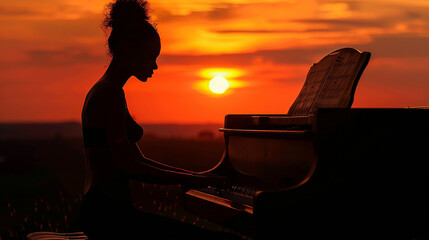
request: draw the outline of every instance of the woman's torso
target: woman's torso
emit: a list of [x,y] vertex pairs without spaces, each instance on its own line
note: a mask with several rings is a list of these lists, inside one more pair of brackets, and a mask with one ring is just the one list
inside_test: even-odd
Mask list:
[[[108,132],[108,128],[113,126],[107,121],[111,120],[103,113],[114,107],[119,109],[123,109],[124,128],[131,143],[137,142],[143,136],[143,129],[131,117],[128,111],[122,88],[116,87],[100,80],[91,89],[86,97],[82,113],[82,124],[84,139],[86,164],[87,166],[87,172],[85,188],[85,194],[91,188],[101,185],[112,185],[113,188],[118,188],[118,191],[112,191],[112,194],[119,193],[121,188],[128,187],[129,179],[116,168],[112,154],[109,148],[107,136]],[[117,104],[119,106],[108,106],[107,102]]]

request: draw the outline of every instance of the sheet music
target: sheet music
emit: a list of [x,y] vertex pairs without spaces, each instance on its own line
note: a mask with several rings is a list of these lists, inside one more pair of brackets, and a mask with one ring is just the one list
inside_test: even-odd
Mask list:
[[347,48],[340,50],[334,54],[330,54],[317,63],[312,66],[302,89],[297,98],[289,110],[288,115],[293,116],[306,116],[312,113],[322,107],[327,108],[331,107],[342,108],[346,108],[351,105],[354,95],[354,91],[360,78],[359,74],[366,65],[369,57],[362,55],[370,53],[361,53],[354,49]]

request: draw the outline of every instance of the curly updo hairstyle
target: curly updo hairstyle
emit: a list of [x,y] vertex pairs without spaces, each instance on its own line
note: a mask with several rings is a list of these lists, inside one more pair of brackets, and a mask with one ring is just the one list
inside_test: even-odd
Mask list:
[[136,44],[153,39],[155,37],[159,37],[155,27],[149,22],[150,18],[148,14],[149,9],[148,6],[148,2],[143,0],[117,0],[107,5],[107,12],[102,26],[107,30],[110,29],[110,35],[108,39],[108,44],[110,55],[113,56],[118,55],[124,45],[136,46]]

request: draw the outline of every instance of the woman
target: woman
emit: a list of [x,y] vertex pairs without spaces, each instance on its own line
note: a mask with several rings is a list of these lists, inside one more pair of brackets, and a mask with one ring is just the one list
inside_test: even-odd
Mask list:
[[158,67],[156,60],[161,51],[160,38],[156,30],[148,21],[146,2],[141,0],[118,0],[109,5],[110,11],[105,21],[105,26],[111,29],[108,45],[112,58],[111,62],[105,73],[87,94],[83,108],[82,121],[86,159],[88,168],[87,180],[81,210],[81,221],[83,229],[90,239],[144,239],[155,235],[157,240],[166,237],[173,239],[198,239],[223,238],[227,237],[236,238],[236,236],[201,229],[184,223],[143,212],[134,209],[131,199],[129,185],[131,178],[147,182],[165,184],[183,184],[192,186],[220,185],[225,184],[225,178],[200,174],[163,164],[144,157],[140,151],[136,143],[142,136],[143,130],[132,118],[127,108],[123,87],[130,77],[134,76],[142,82],[146,82]]

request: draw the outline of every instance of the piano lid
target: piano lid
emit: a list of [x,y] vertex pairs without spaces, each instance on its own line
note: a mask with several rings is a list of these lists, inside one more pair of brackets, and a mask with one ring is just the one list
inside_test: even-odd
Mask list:
[[311,130],[311,125],[314,124],[314,116],[289,116],[284,114],[280,115],[262,115],[240,114],[230,114],[225,116],[224,128],[221,128],[220,131],[225,132],[229,131],[226,129],[246,129],[269,130],[291,130],[291,127],[296,126],[303,126],[302,130],[303,129]]

